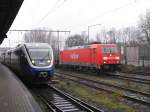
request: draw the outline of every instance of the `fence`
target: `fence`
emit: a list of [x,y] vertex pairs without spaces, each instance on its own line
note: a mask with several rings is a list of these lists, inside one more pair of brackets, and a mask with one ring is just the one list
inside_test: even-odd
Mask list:
[[123,50],[122,57],[122,64],[125,64],[139,66],[144,66],[142,67],[150,66],[150,53],[149,48],[147,48],[143,46],[133,46],[135,47],[127,46],[129,47],[125,47]]
[[144,59],[146,58],[135,60],[128,60],[126,58],[122,59],[122,62],[120,63],[124,64],[137,66],[148,67],[150,67],[150,59]]

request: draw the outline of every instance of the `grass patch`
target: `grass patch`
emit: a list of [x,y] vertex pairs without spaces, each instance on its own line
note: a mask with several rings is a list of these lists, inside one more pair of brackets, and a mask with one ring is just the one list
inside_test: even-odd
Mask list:
[[122,73],[123,72],[127,72],[132,73],[137,70],[137,69],[138,68],[133,65],[122,65],[121,68]]
[[89,88],[86,86],[81,85],[76,83],[70,82],[60,81],[60,83],[57,87],[66,91],[67,92],[71,93],[72,95],[76,96],[85,101],[89,103],[91,103],[97,105],[98,107],[100,106],[106,108],[111,111],[114,112],[135,112],[135,110],[131,107],[124,103],[123,102],[124,99],[120,96],[118,94],[112,93],[114,94],[109,94],[105,92],[101,91],[98,91],[94,89]]
[[143,67],[141,66],[127,65],[122,65],[121,67],[121,71],[124,72],[135,73],[136,71],[149,72],[150,72],[150,66]]

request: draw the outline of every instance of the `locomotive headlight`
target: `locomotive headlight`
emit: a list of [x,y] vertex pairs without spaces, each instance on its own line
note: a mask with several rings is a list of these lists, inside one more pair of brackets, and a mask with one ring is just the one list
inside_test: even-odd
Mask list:
[[114,57],[118,60],[121,58],[119,57]]
[[31,64],[35,64],[35,61],[34,60],[30,61],[33,63]]
[[105,60],[104,63],[105,64],[106,64]]
[[103,57],[103,60],[107,60],[109,58],[107,57]]

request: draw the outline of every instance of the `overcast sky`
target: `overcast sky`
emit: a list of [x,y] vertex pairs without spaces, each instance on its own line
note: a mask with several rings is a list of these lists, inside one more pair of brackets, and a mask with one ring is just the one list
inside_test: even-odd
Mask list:
[[[101,26],[94,27],[93,26],[91,30],[98,29],[103,26],[110,28],[112,27],[119,28],[123,27],[136,25],[138,20],[139,20],[139,15],[144,14],[149,7],[150,9],[150,0],[24,0],[24,2],[13,24],[12,23],[11,29],[33,29],[39,27],[47,27],[54,30],[69,30],[74,33],[79,33],[82,31],[87,31],[88,26],[91,25],[97,24],[101,24]],[[9,38],[2,43],[8,43]]]
[[75,30],[79,31],[82,30],[86,30],[88,25],[97,24],[103,24],[104,26],[121,27],[127,26],[130,25],[135,25],[139,18],[138,18],[140,14],[145,13],[146,9],[150,8],[150,0],[24,0],[24,2],[12,26],[12,29],[31,29],[37,27],[48,27],[55,30],[56,29],[62,29]]

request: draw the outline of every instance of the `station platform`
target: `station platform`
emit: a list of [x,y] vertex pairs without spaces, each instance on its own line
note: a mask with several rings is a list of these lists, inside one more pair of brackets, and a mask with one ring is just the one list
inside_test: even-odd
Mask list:
[[0,112],[42,112],[41,108],[39,106],[34,99],[30,93],[21,81],[6,67],[4,65],[0,64]]

